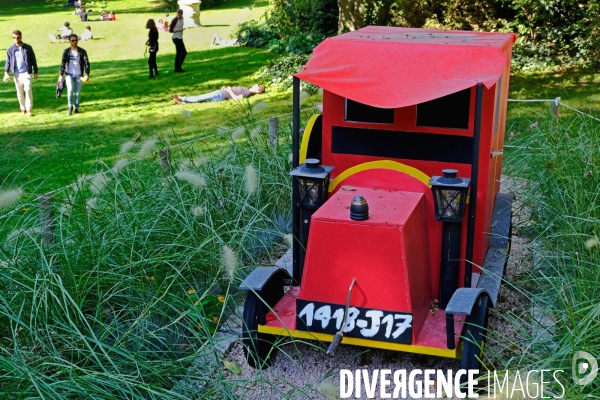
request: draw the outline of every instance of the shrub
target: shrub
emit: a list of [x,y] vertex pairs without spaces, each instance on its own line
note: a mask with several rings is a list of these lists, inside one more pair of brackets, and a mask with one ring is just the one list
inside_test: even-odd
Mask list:
[[272,0],[273,8],[267,19],[269,25],[273,31],[277,32],[280,37],[284,38],[302,33],[306,34],[331,35],[337,31],[338,15],[338,5],[337,0]]
[[600,36],[598,31],[600,24],[600,2],[596,0],[585,2],[573,0],[511,0],[507,1],[481,0],[434,2],[427,0],[412,1],[408,0],[399,0],[392,8],[390,24],[401,26],[488,31],[508,31],[516,33],[518,42],[514,48],[514,60],[516,67],[528,70],[535,69],[554,69],[574,66],[593,67],[600,65]]
[[266,46],[273,41],[278,39],[278,35],[269,29],[267,24],[263,20],[262,22],[251,20],[238,25],[236,27],[232,36],[237,38],[239,43],[243,43],[248,46],[258,48]]
[[238,25],[234,34],[240,42],[253,47],[264,47],[268,46],[278,53],[310,54],[313,48],[317,45],[327,36],[334,34],[337,29],[337,20],[338,16],[337,1],[333,0],[301,0],[297,1],[283,0],[272,0],[273,9],[264,14],[261,21],[251,21]]
[[321,36],[309,33],[310,34],[303,34],[290,36],[279,40],[276,39],[269,42],[269,47],[275,52],[281,54],[297,54],[295,55],[311,54],[313,49],[325,39],[325,36]]
[[[291,88],[293,82],[291,74],[298,72],[308,61],[311,55],[289,54],[272,61],[270,61],[268,65],[262,69],[256,74],[256,78],[262,81],[269,82],[270,86],[284,90]],[[313,94],[319,91],[317,87],[307,82],[301,81],[301,89],[309,94]]]

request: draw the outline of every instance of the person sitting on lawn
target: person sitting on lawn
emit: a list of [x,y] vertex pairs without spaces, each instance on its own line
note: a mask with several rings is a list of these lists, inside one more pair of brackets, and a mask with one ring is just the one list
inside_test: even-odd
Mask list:
[[107,13],[103,11],[100,18],[103,21],[115,21],[116,19],[114,12],[112,11],[109,13]]
[[224,87],[218,90],[204,94],[196,96],[183,97],[177,94],[174,94],[174,100],[176,104],[194,103],[212,101],[222,101],[230,99],[238,100],[252,96],[252,95],[264,93],[265,90],[264,85],[256,84],[251,87]]
[[65,22],[62,28],[57,29],[57,31],[60,31],[60,39],[62,40],[66,40],[68,41],[70,35],[73,34],[73,30],[71,29],[70,24],[69,22]]
[[88,15],[89,13],[83,8],[81,8],[81,12],[79,13],[80,17],[80,21],[83,22],[89,21],[88,20]]
[[80,40],[84,41],[93,39],[93,34],[91,31],[91,26],[87,25],[83,33],[79,36],[79,40]]

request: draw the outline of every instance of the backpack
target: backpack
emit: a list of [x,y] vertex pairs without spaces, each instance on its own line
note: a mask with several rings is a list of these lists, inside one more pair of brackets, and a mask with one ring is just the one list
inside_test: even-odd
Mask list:
[[173,18],[170,24],[169,28],[169,32],[172,33],[174,29],[176,24],[177,24],[178,18],[176,17],[177,18]]

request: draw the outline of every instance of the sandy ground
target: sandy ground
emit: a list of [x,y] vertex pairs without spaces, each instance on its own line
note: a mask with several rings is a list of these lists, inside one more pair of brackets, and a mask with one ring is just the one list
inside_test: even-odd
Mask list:
[[[262,371],[256,370],[247,365],[241,344],[235,342],[224,356],[225,360],[232,362],[241,368],[241,375],[226,372],[231,380],[239,380],[259,378],[258,383],[246,388],[239,388],[238,393],[241,399],[339,399],[340,387],[340,369],[364,369],[371,371],[376,369],[405,370],[409,373],[415,369],[447,369],[458,370],[459,360],[447,359],[351,346],[341,346],[334,357],[329,357],[324,353],[328,343],[294,341],[286,340],[279,347],[279,351],[272,366]],[[519,349],[514,345],[519,341],[517,329],[501,317],[510,313],[519,315],[527,312],[529,305],[511,285],[525,271],[529,270],[532,264],[528,242],[518,236],[518,230],[513,230],[511,254],[505,275],[506,282],[502,285],[496,309],[491,313],[489,323],[490,331],[497,332],[488,339],[486,354],[488,365],[498,365],[494,355],[505,358]],[[515,219],[521,219],[526,211],[516,200]],[[503,182],[503,191],[516,191],[519,187],[513,182]],[[363,390],[361,399],[381,399],[378,389],[374,397],[367,397]],[[412,398],[408,396],[399,398]]]

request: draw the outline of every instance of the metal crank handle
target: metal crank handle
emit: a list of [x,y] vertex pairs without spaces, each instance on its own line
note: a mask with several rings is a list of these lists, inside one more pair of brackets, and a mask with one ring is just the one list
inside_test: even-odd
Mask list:
[[337,332],[334,337],[333,341],[330,344],[327,350],[326,354],[330,356],[334,356],[343,338],[343,333]]
[[335,334],[334,338],[328,348],[326,354],[332,356],[334,355],[342,341],[343,337],[343,331],[346,325],[349,309],[352,291],[354,285],[356,281],[356,278],[353,278],[349,288],[348,293],[344,316],[341,326],[340,330]]

